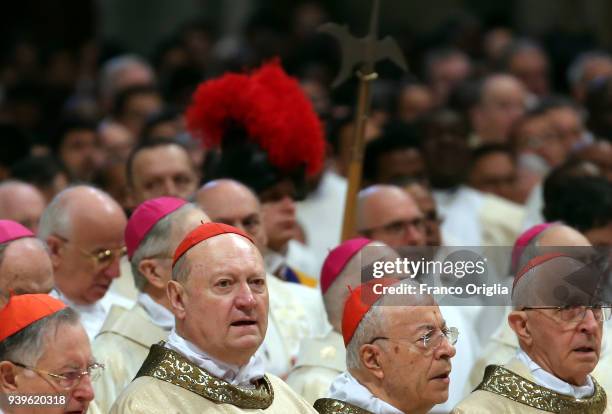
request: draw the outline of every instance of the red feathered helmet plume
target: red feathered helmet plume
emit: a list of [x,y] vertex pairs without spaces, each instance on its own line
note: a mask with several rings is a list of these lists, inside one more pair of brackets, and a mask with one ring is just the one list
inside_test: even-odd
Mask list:
[[323,165],[325,145],[323,135],[323,128],[310,102],[301,89],[297,80],[287,75],[277,59],[248,74],[227,74],[219,78],[206,81],[199,85],[193,97],[192,102],[186,113],[187,127],[193,135],[202,139],[207,148],[220,148],[230,128],[240,125],[246,135],[246,139],[256,144],[266,153],[270,163],[282,173],[290,173],[298,168],[305,168],[306,176],[312,176],[319,172]]

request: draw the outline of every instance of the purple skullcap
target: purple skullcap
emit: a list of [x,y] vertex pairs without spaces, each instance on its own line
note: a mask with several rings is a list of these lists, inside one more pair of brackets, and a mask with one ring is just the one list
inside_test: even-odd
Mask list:
[[349,239],[330,251],[323,264],[320,279],[320,285],[322,293],[325,294],[344,268],[350,259],[366,245],[373,241],[369,239],[360,237],[359,238]]
[[34,233],[30,230],[24,226],[19,223],[12,220],[0,220],[0,244],[6,243],[12,241],[22,238],[27,237],[35,237]]
[[130,261],[134,253],[148,233],[153,228],[157,222],[186,204],[185,200],[173,197],[158,197],[144,202],[137,207],[129,218],[125,231],[125,240],[128,257]]

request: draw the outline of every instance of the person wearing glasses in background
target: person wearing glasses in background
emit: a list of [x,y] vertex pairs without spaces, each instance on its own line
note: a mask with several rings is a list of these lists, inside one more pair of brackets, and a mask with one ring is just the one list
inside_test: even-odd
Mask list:
[[612,402],[607,397],[604,389],[591,374],[599,362],[602,344],[603,324],[610,319],[610,304],[591,306],[599,292],[589,286],[596,286],[601,282],[598,276],[591,285],[595,269],[566,254],[546,253],[534,257],[518,272],[514,280],[512,294],[513,311],[508,315],[508,323],[517,337],[520,348],[515,357],[503,366],[488,365],[482,381],[470,395],[453,409],[453,414],[472,413],[537,413],[542,412],[599,414],[612,412]]
[[123,236],[127,220],[125,214],[117,202],[104,192],[93,187],[82,185],[69,188],[57,194],[43,213],[39,227],[38,237],[47,243],[53,267],[55,287],[51,294],[76,310],[81,315],[81,322],[91,340],[100,330],[112,305],[117,305],[127,308],[132,306],[132,302],[108,290],[112,282],[120,276],[119,261],[126,252]]
[[444,402],[448,398],[452,357],[456,354],[454,346],[459,336],[458,328],[448,327],[432,297],[427,295],[387,294],[381,297],[376,295],[381,291],[375,285],[398,288],[400,284],[410,284],[415,282],[407,280],[399,282],[392,278],[382,278],[361,285],[352,291],[345,305],[342,323],[342,333],[347,352],[347,370],[335,379],[329,390],[329,398],[318,399],[313,406],[321,414],[349,413],[354,414],[414,414],[427,413],[437,404]]
[[357,229],[360,234],[371,239],[380,241],[393,248],[405,246],[424,246],[426,242],[426,223],[423,215],[413,198],[401,188],[393,185],[373,185],[361,191],[358,197],[357,220]]
[[11,414],[23,413],[36,414],[83,413],[98,414],[97,408],[90,405],[94,397],[91,381],[104,368],[93,360],[88,337],[79,320],[79,314],[59,300],[45,294],[27,294],[11,297],[7,305],[0,310],[0,392],[0,413]]
[[202,223],[210,221],[204,212],[195,205],[174,197],[159,197],[144,202],[136,208],[130,217],[125,232],[125,239],[135,283],[140,292],[136,303],[128,312],[116,306],[112,308],[107,319],[92,345],[95,358],[105,365],[106,369],[100,379],[93,384],[96,394],[96,405],[104,412],[108,412],[118,395],[134,378],[147,355],[151,345],[165,339],[174,326],[174,317],[170,309],[170,303],[166,293],[166,286],[171,277],[171,267],[174,251],[186,234]]

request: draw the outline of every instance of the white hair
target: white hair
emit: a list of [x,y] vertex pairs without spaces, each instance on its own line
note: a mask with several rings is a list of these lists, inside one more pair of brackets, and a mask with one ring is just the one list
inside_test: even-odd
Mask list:
[[142,260],[163,254],[172,256],[174,252],[171,245],[172,237],[172,232],[176,226],[181,225],[185,217],[191,212],[200,210],[195,204],[188,203],[164,217],[155,224],[147,234],[135,251],[130,262],[135,284],[138,289],[142,291],[147,283],[147,278],[139,271],[139,265]]
[[[360,369],[362,366],[360,355],[360,348],[364,345],[370,343],[376,336],[384,336],[388,329],[387,325],[388,319],[384,313],[385,308],[396,306],[417,306],[420,304],[427,304],[430,300],[433,301],[432,297],[428,295],[412,294],[400,295],[388,294],[378,299],[371,307],[361,320],[346,348],[347,353],[346,358],[347,369],[352,370]],[[402,279],[394,285],[397,287],[404,285],[418,286],[415,281],[409,279]]]
[[383,326],[386,322],[383,312],[384,312],[384,306],[379,303],[382,299],[379,299],[364,316],[359,324],[346,348],[346,362],[348,370],[355,370],[361,368],[360,349],[363,345],[369,342],[385,330]]
[[39,222],[38,232],[37,237],[45,242],[52,234],[62,235],[64,238],[70,231],[70,219],[69,210],[66,205],[67,197],[64,197],[75,187],[70,187],[63,190],[54,197],[44,210]]
[[79,323],[79,314],[69,306],[57,312],[37,321],[0,342],[0,361],[11,361],[20,363],[26,365],[35,365],[43,353],[47,338],[51,333],[56,332],[59,327],[63,325],[75,325]]

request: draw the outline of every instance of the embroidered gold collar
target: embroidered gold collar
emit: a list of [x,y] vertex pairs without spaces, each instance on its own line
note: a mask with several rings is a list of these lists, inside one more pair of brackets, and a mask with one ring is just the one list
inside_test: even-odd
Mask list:
[[520,403],[547,412],[561,414],[601,414],[605,411],[607,403],[607,396],[602,387],[594,379],[595,391],[591,397],[579,399],[564,395],[538,385],[503,367],[494,365],[490,365],[486,368],[483,380],[476,389],[490,392]]
[[372,414],[372,413],[359,407],[353,405],[339,400],[328,398],[323,398],[316,401],[315,400],[314,407],[319,414]]
[[136,377],[149,376],[167,382],[185,389],[218,404],[230,404],[245,409],[266,409],[272,404],[274,397],[273,388],[267,377],[263,377],[256,385],[255,389],[249,389],[235,386],[221,379],[215,377],[189,361],[179,353],[164,347],[162,342],[152,345],[149,353]]

